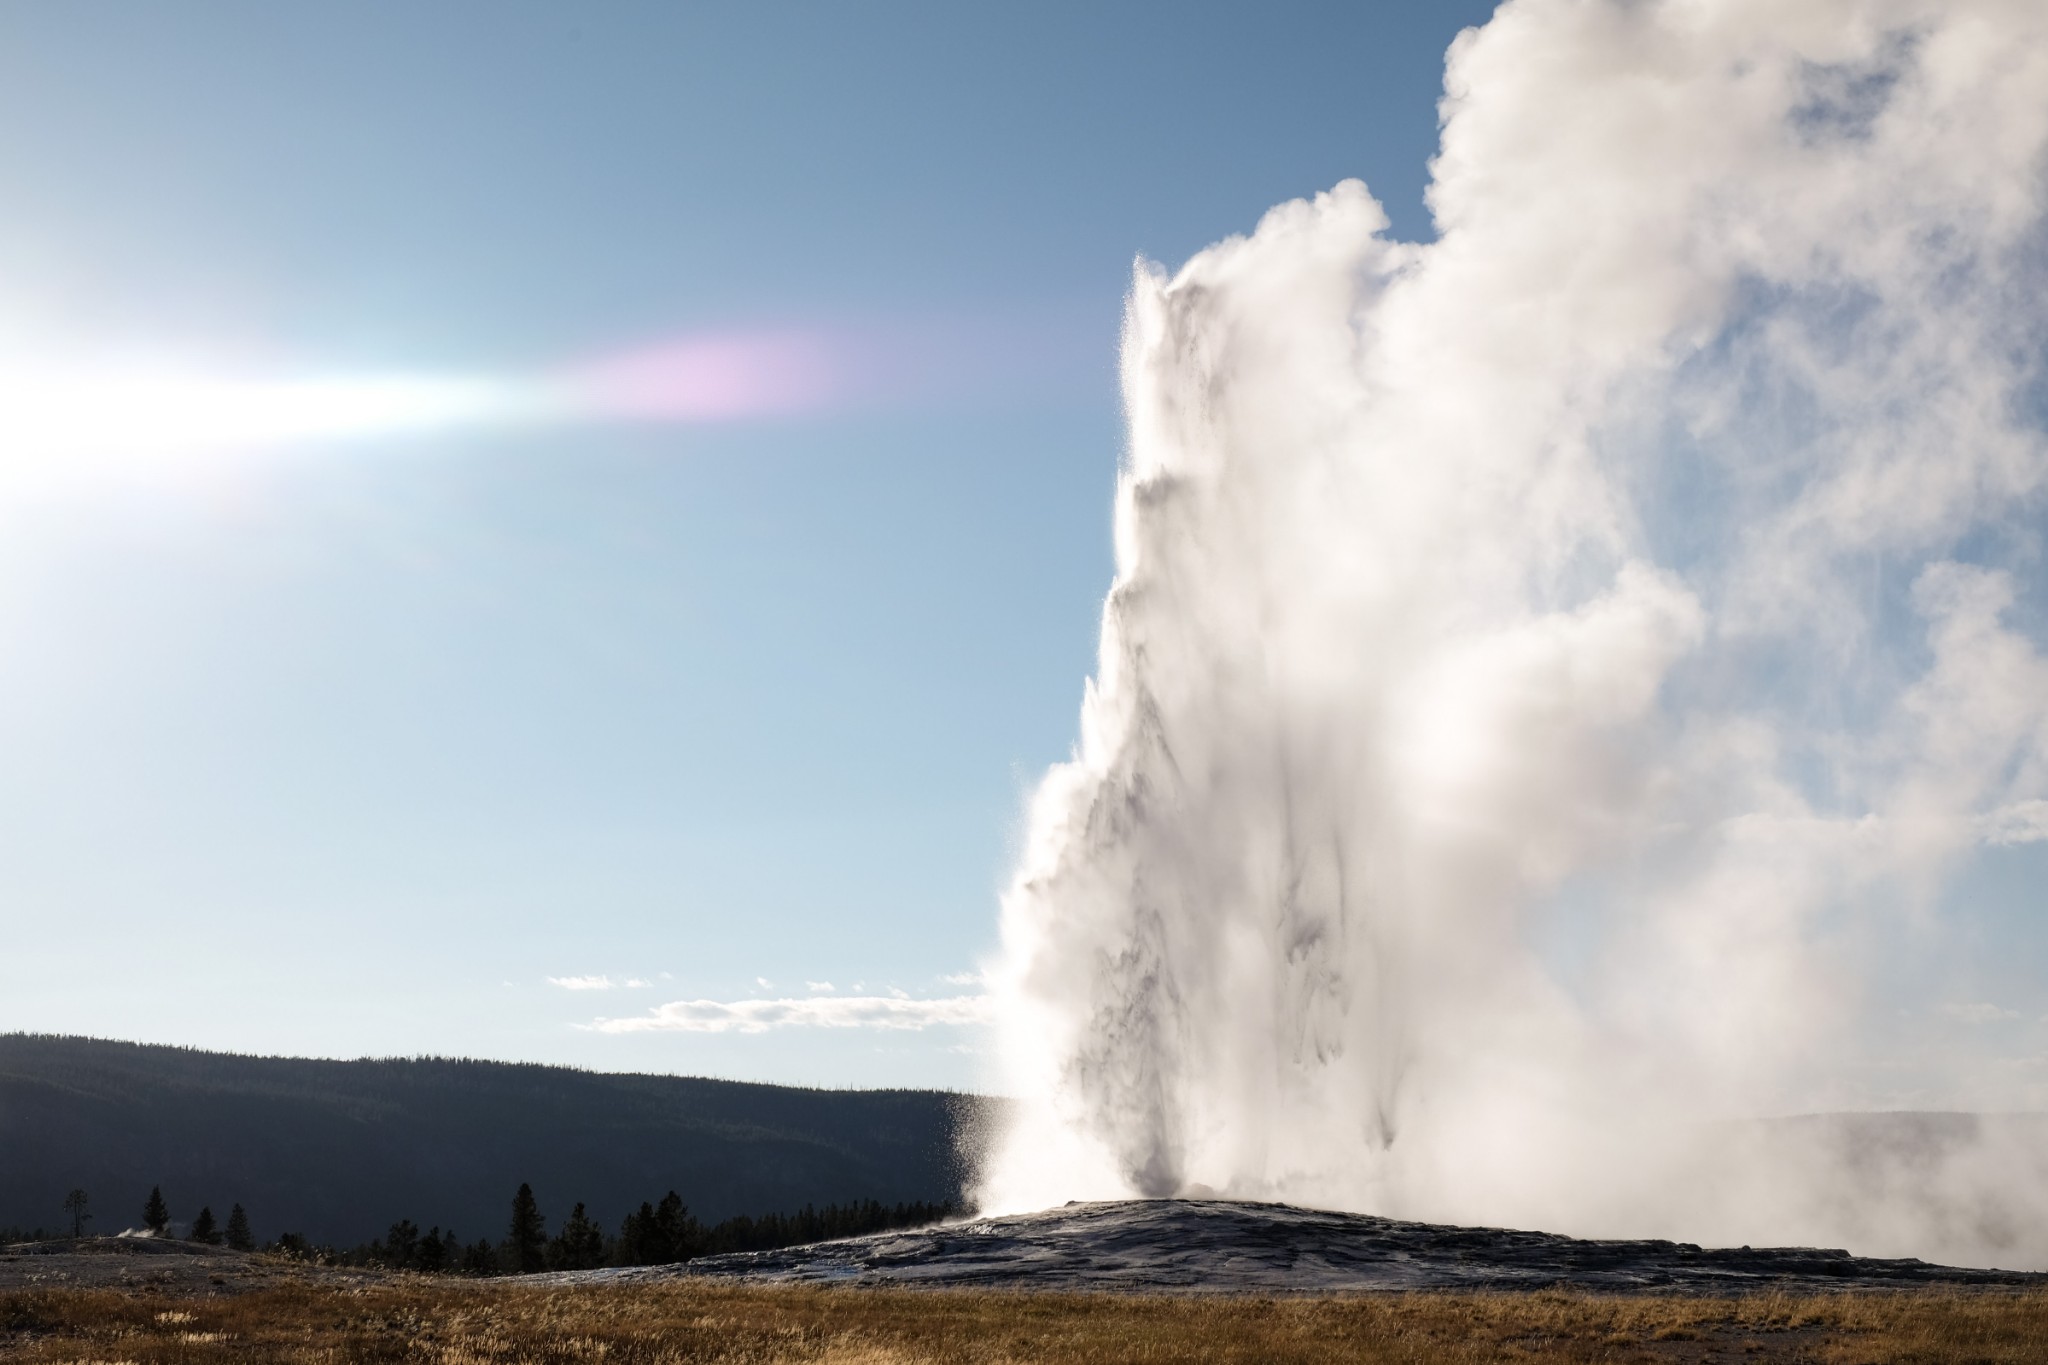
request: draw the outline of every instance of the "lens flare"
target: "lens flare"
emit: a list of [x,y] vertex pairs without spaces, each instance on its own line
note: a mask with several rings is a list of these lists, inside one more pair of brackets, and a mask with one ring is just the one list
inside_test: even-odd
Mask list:
[[18,332],[0,351],[0,497],[34,486],[172,479],[207,470],[220,460],[467,430],[568,428],[619,424],[687,427],[909,411],[1004,408],[1017,403],[1063,402],[1084,391],[1106,400],[1108,375],[1101,360],[1113,335],[1113,319],[1097,309],[1038,303],[935,314],[673,332],[543,366],[439,372],[391,368],[360,372],[198,363],[190,358],[59,356],[50,344],[26,345]]
[[495,375],[381,373],[255,376],[188,364],[10,363],[0,357],[0,491],[79,478],[136,478],[201,469],[219,457],[319,444],[354,443],[466,429],[632,424],[704,425],[798,417],[933,401],[1012,364],[1000,323],[971,334],[929,326],[787,328],[684,333],[547,368]]
[[168,368],[85,369],[0,371],[0,477],[20,478],[67,465],[117,469],[203,455],[310,441],[369,438],[474,423],[508,412],[512,393],[508,386],[485,380],[413,377],[346,377],[281,380],[233,378]]
[[815,412],[851,397],[846,361],[847,345],[823,331],[794,331],[707,337],[681,337],[626,351],[569,370],[557,383],[565,412],[595,417],[671,422],[719,422]]

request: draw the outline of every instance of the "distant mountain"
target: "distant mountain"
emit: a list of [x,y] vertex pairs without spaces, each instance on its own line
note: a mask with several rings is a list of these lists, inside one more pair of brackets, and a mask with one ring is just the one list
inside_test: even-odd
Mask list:
[[245,1056],[75,1037],[0,1034],[0,1227],[69,1227],[62,1200],[73,1187],[89,1191],[96,1233],[135,1225],[152,1186],[160,1186],[176,1220],[187,1220],[206,1204],[221,1219],[231,1204],[242,1203],[262,1240],[288,1230],[337,1246],[368,1241],[400,1218],[456,1230],[464,1239],[503,1237],[517,1185],[530,1181],[552,1230],[579,1200],[609,1230],[641,1203],[675,1188],[700,1220],[796,1209],[810,1202],[962,1200],[958,1136],[983,1115],[987,1100],[936,1091],[828,1091],[673,1076],[596,1073],[561,1067],[433,1058],[341,1061]]

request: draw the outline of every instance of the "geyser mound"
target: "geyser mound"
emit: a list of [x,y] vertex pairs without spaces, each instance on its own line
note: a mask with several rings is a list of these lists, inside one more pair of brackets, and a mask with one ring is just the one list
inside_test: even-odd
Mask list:
[[1540,1233],[1438,1226],[1279,1205],[1207,1200],[1141,1200],[1075,1204],[1043,1211],[831,1241],[787,1249],[709,1257],[680,1266],[550,1276],[556,1282],[612,1282],[706,1276],[773,1283],[1271,1294],[1454,1289],[1531,1290],[1559,1287],[1598,1292],[1737,1293],[1766,1288],[1782,1292],[1908,1287],[1995,1288],[2038,1287],[2043,1276],[1854,1257],[1841,1250],[1801,1248],[1708,1248],[1665,1241],[1587,1241]]
[[2048,1153],[1974,1130],[1923,1155],[1852,1158],[1838,1138],[1803,1130],[1729,1137],[1731,1119],[1832,1109],[2041,1107],[2043,1073],[1916,1030],[1942,989],[1921,970],[1951,882],[1985,847],[2048,839],[2048,682],[2038,516],[2047,467],[2043,292],[2048,10],[2001,0],[1821,0],[1795,5],[1516,0],[1452,48],[1431,199],[1439,240],[1400,244],[1362,184],[1285,206],[1171,274],[1140,263],[1122,351],[1130,446],[1117,497],[1117,565],[1076,754],[1039,789],[992,979],[1002,1007],[1002,1089],[1021,1103],[983,1168],[984,1206],[1002,1210],[1196,1190],[1441,1221],[1700,1240],[1847,1244],[1859,1251],[2048,1266]]

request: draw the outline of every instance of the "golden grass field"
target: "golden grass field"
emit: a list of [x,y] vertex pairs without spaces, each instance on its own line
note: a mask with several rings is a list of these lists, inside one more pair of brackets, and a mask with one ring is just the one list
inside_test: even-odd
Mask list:
[[236,1362],[430,1362],[435,1365],[559,1362],[563,1365],[814,1362],[824,1365],[908,1365],[912,1362],[1324,1362],[1639,1361],[2048,1362],[2048,1294],[1936,1291],[1724,1298],[1601,1297],[1570,1293],[1431,1293],[1287,1299],[739,1286],[684,1282],[618,1287],[561,1287],[406,1278],[364,1287],[304,1282],[211,1297],[81,1289],[0,1291],[0,1361],[209,1365]]

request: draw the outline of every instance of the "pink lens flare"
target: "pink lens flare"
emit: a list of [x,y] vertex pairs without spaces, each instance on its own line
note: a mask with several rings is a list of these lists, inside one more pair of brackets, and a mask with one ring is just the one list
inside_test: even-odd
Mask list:
[[793,330],[678,338],[628,350],[569,371],[563,380],[572,406],[595,415],[668,422],[715,422],[812,412],[828,407],[844,397],[847,375],[841,347],[822,332]]
[[894,410],[943,408],[1069,394],[1097,386],[1108,369],[1098,358],[1113,352],[1114,328],[1076,309],[1042,305],[966,315],[928,315],[675,334],[559,369],[544,384],[562,417],[695,424]]
[[961,411],[1007,404],[1066,401],[1100,383],[1107,330],[1069,309],[1036,308],[678,332],[543,368],[444,374],[390,370],[349,374],[193,358],[0,356],[0,499],[27,489],[62,489],[114,479],[173,478],[291,449],[332,448],[439,433],[635,423],[685,426]]

